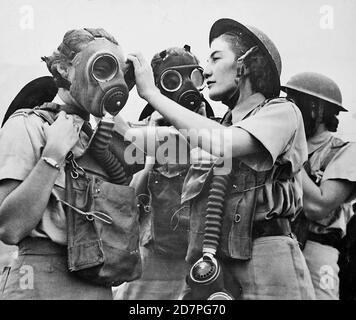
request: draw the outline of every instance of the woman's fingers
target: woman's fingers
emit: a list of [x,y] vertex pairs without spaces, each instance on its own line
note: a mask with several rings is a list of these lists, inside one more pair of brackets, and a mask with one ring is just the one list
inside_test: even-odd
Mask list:
[[127,55],[127,60],[131,61],[133,64],[135,70],[137,70],[141,65],[140,61],[139,60],[135,55],[136,54],[131,54]]
[[207,116],[206,110],[206,106],[205,102],[202,102],[198,111],[198,115],[199,114],[205,117]]

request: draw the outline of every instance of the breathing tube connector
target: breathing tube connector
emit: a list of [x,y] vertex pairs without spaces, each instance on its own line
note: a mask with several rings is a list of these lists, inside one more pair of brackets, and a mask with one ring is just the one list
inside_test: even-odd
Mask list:
[[188,279],[188,283],[191,287],[193,292],[191,296],[195,299],[218,300],[234,300],[233,296],[224,288],[224,279],[222,270],[218,261],[215,257],[216,252],[220,242],[220,238],[222,227],[222,223],[224,211],[224,205],[225,197],[227,193],[227,189],[230,183],[230,175],[214,175],[210,187],[207,206],[205,225],[205,230],[203,244],[203,257],[198,260],[191,268]]
[[91,154],[95,159],[104,169],[109,176],[111,182],[117,184],[126,185],[130,184],[124,169],[122,164],[116,156],[110,151],[109,147],[113,134],[114,121],[114,117],[107,112],[104,117],[99,121],[97,128],[91,139],[89,150]]

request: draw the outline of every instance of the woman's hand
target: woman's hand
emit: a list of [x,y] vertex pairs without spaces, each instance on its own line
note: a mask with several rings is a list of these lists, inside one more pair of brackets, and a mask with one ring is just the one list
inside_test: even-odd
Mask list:
[[73,116],[67,114],[62,110],[52,125],[45,123],[44,127],[44,131],[46,139],[46,144],[43,151],[43,156],[49,157],[55,160],[59,164],[63,163],[67,154],[75,145],[79,139],[79,134],[81,126],[75,123]]
[[206,106],[205,102],[201,102],[200,106],[197,112],[199,114],[205,117],[207,117]]
[[127,56],[127,59],[132,62],[135,70],[135,78],[137,90],[139,96],[147,101],[148,97],[152,94],[159,93],[159,89],[155,85],[153,73],[151,66],[144,58],[141,53],[132,53]]
[[163,116],[161,114],[156,111],[154,111],[151,115],[149,120],[148,123],[149,126],[162,126],[160,125],[165,124],[165,120]]

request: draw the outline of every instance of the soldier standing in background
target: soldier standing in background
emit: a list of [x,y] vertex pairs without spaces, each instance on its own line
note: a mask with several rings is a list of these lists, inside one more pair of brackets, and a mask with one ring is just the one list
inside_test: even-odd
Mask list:
[[356,143],[346,142],[331,133],[337,131],[339,122],[336,116],[341,112],[348,111],[343,107],[341,93],[337,84],[331,79],[321,74],[310,72],[303,72],[292,77],[283,88],[287,93],[287,97],[293,100],[301,110],[303,118],[308,147],[308,159],[302,172],[303,176],[303,210],[308,222],[302,237],[306,239],[305,247],[303,251],[312,279],[317,299],[339,299],[339,269],[338,262],[341,240],[345,236],[347,224],[353,214],[351,201],[356,197]]

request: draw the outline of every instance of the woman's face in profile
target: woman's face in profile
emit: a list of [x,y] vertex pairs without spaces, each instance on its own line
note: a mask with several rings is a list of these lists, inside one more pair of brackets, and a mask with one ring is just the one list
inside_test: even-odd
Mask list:
[[209,91],[209,96],[212,100],[219,101],[226,99],[233,95],[237,88],[235,81],[237,74],[237,59],[228,42],[221,37],[218,37],[212,41],[210,48],[210,53],[204,73]]

